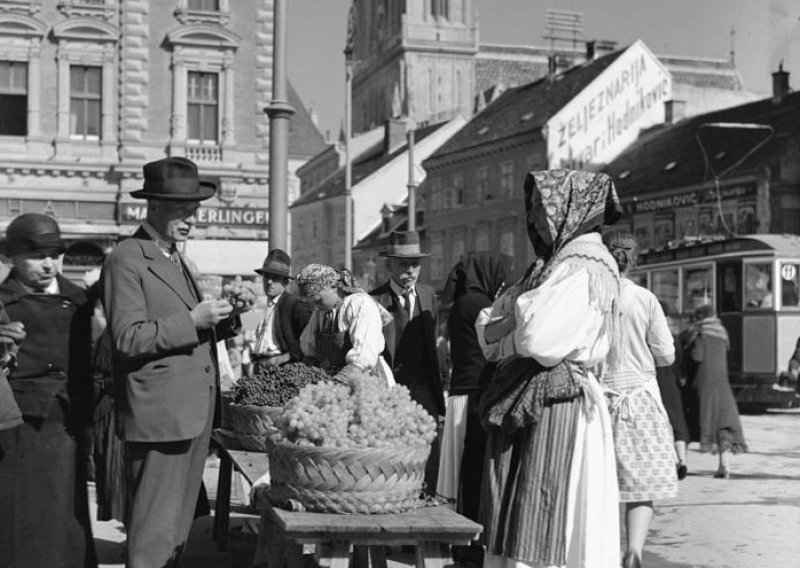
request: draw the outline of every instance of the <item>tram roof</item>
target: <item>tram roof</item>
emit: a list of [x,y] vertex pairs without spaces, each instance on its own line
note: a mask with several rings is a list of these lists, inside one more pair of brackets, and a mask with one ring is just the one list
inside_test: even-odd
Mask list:
[[651,249],[640,256],[638,265],[696,260],[711,256],[723,255],[730,256],[747,253],[769,252],[770,256],[783,257],[800,257],[800,235],[780,234],[753,234],[724,239],[714,238],[681,243],[676,246],[667,247],[660,249]]

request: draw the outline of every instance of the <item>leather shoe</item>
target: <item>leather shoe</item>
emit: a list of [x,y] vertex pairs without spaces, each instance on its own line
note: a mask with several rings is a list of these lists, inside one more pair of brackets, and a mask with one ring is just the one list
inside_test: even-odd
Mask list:
[[725,479],[729,479],[731,474],[730,475],[730,471],[726,468],[720,468],[715,472],[713,476],[714,478]]
[[685,463],[681,462],[680,461],[677,467],[677,476],[678,480],[682,480],[686,477],[688,473],[688,469]]

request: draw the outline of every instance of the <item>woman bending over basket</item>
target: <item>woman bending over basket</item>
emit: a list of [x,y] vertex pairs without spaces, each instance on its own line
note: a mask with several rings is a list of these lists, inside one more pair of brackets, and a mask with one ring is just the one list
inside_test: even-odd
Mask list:
[[343,270],[338,272],[330,266],[319,264],[310,264],[301,270],[296,279],[300,294],[313,300],[315,310],[300,339],[300,346],[305,356],[316,359],[321,366],[336,373],[333,379],[345,382],[352,376],[361,372],[368,372],[381,378],[391,385],[395,383],[391,369],[381,355],[385,346],[382,327],[391,321],[391,315],[360,287],[349,271]]

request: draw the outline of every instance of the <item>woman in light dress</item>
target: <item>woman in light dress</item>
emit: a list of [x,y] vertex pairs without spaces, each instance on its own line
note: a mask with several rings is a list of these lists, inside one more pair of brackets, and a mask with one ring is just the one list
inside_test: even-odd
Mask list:
[[600,229],[618,219],[620,211],[613,184],[606,174],[579,171],[555,170],[529,173],[524,184],[528,234],[538,258],[524,277],[480,315],[475,325],[486,359],[500,362],[479,404],[480,418],[489,431],[485,456],[481,519],[485,528],[486,553],[484,567],[493,568],[558,566],[604,568],[620,567],[618,493],[610,417],[598,379],[614,336],[619,283],[617,267],[601,240]]
[[619,483],[620,501],[626,504],[625,516],[627,544],[623,568],[639,568],[642,564],[642,553],[653,512],[653,501],[677,496],[674,441],[669,419],[661,398],[656,375],[656,367],[667,367],[674,362],[675,356],[673,337],[662,309],[655,295],[626,277],[635,265],[638,249],[636,238],[627,231],[618,230],[607,233],[603,239],[616,262],[621,275],[620,302],[620,331],[617,357],[607,365],[602,380],[612,419]]

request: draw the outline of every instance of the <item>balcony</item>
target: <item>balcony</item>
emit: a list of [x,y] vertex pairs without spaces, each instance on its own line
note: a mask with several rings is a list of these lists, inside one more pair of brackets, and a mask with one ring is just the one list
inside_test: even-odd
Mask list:
[[222,147],[215,145],[188,145],[185,147],[186,153],[186,157],[197,163],[222,163]]

